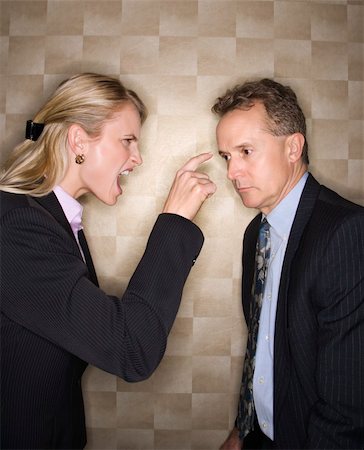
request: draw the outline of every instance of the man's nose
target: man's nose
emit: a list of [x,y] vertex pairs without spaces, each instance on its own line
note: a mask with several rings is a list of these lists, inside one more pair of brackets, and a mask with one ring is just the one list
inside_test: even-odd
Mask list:
[[237,177],[237,176],[242,174],[243,169],[242,165],[243,166],[242,162],[232,158],[228,161],[227,174],[227,178],[231,181],[235,180]]

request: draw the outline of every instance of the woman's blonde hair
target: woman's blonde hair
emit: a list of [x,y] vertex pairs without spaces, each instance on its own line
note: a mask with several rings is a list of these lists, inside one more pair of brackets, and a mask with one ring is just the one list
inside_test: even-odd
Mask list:
[[62,82],[53,94],[32,120],[36,123],[44,124],[44,128],[39,137],[36,141],[27,139],[14,148],[0,175],[0,190],[21,194],[29,194],[33,196],[40,196],[48,194],[64,177],[68,166],[68,154],[67,149],[68,129],[73,124],[79,124],[91,137],[96,138],[100,136],[104,123],[127,102],[133,103],[137,109],[143,124],[147,114],[146,107],[135,92],[124,87],[121,82],[117,79],[102,75],[90,73],[84,73],[72,77]]

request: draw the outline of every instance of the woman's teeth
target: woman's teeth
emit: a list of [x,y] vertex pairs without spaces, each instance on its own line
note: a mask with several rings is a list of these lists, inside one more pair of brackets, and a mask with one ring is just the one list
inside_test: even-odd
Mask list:
[[131,172],[128,170],[125,170],[119,174],[122,175],[126,176]]

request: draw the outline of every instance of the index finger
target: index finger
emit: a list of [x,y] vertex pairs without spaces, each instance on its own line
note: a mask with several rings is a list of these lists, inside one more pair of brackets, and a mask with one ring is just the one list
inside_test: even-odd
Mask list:
[[180,170],[185,171],[194,171],[203,163],[208,160],[212,158],[213,154],[212,152],[206,152],[208,153],[203,153],[191,158],[184,166],[182,166]]

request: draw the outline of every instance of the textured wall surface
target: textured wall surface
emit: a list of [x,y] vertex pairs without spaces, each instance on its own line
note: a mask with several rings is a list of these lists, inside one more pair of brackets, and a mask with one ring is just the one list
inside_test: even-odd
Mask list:
[[[143,166],[132,173],[125,182],[124,193],[115,207],[108,207],[93,199],[85,197],[85,228],[103,289],[110,293],[121,294],[141,255],[154,220],[161,209],[175,172],[188,157],[203,151],[216,150],[215,139],[216,118],[209,112],[214,99],[229,87],[248,78],[271,77],[290,85],[296,90],[308,120],[311,170],[323,182],[351,200],[364,204],[364,1],[126,0],[37,0],[31,1],[1,0],[1,27],[0,48],[1,70],[0,121],[1,161],[24,134],[25,124],[60,81],[75,73],[86,71],[100,72],[118,76],[145,100],[150,113],[142,134]],[[87,449],[217,449],[234,421],[246,339],[246,327],[241,311],[240,290],[242,234],[256,211],[244,209],[225,176],[225,163],[217,157],[203,167],[218,185],[218,192],[203,207],[197,219],[207,241],[186,285],[182,302],[162,364],[148,381],[132,385],[90,366],[83,382],[89,441]]]

